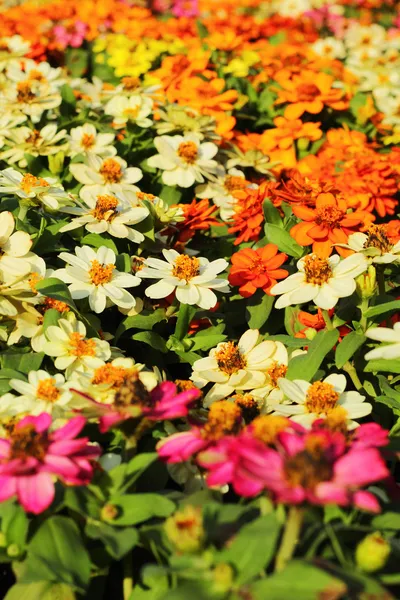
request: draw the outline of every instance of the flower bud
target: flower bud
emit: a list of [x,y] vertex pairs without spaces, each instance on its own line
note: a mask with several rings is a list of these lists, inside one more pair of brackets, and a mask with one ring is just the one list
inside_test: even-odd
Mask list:
[[165,532],[169,540],[178,552],[184,553],[194,553],[200,550],[202,546],[204,538],[204,531],[201,510],[196,507],[188,505],[181,510],[177,512],[166,520],[164,526]]
[[12,543],[7,548],[7,554],[10,558],[14,558],[18,557],[21,553],[21,549],[18,544]]
[[306,138],[299,138],[297,141],[297,145],[299,150],[307,150],[309,146],[309,140]]
[[355,555],[357,566],[363,571],[370,573],[380,570],[384,567],[391,552],[390,544],[385,540],[379,532],[374,532],[374,533],[367,535],[357,546]]
[[58,154],[48,156],[49,169],[52,174],[56,175],[62,172],[64,164],[65,154],[61,151],[57,153]]
[[357,292],[361,299],[368,299],[374,296],[376,288],[376,268],[371,264],[366,272],[358,276],[356,279]]
[[232,585],[234,577],[234,573],[232,568],[229,564],[225,563],[219,563],[215,568],[212,573],[213,579],[213,590],[218,593],[227,593],[230,589]]
[[118,515],[118,509],[115,505],[111,504],[107,504],[102,507],[101,514],[100,513],[101,520],[106,521],[111,521],[115,519]]

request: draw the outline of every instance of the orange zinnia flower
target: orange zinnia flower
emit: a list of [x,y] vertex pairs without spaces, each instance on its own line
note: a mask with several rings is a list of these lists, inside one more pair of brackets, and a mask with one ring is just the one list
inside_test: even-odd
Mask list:
[[349,103],[345,93],[343,90],[331,87],[335,79],[331,76],[323,72],[316,73],[312,71],[303,71],[300,75],[296,75],[291,79],[289,79],[277,76],[277,80],[282,89],[277,89],[278,97],[275,104],[291,103],[285,108],[284,116],[288,119],[298,119],[305,111],[313,114],[317,114],[321,112],[325,106],[338,110],[343,110],[348,108]]
[[279,268],[288,258],[286,254],[282,253],[278,253],[278,247],[274,244],[267,244],[266,246],[256,249],[246,248],[239,251],[232,256],[231,261],[233,265],[229,274],[228,279],[232,286],[239,286],[239,292],[241,296],[246,298],[252,296],[257,289],[262,289],[266,294],[270,295],[269,290],[276,284],[278,279],[283,279],[288,276],[288,271]]
[[210,204],[209,200],[204,199],[200,201],[193,200],[191,204],[182,204],[176,205],[183,210],[185,221],[176,223],[175,227],[179,230],[178,242],[185,243],[195,235],[196,231],[203,230],[207,230],[212,226],[222,226],[222,223],[218,222],[214,215],[217,209],[214,205]]
[[234,208],[235,212],[232,218],[232,225],[227,232],[237,234],[237,239],[234,241],[234,245],[238,245],[243,242],[252,241],[257,241],[264,221],[263,208],[263,203],[269,192],[270,187],[277,184],[274,182],[265,181],[256,189],[247,188],[244,190],[239,190],[232,193],[233,197],[237,198],[237,203]]
[[[347,205],[344,198],[336,197],[331,193],[325,193],[319,195],[316,200],[316,208],[312,208],[298,205],[292,206],[293,213],[303,221],[291,228],[290,234],[300,246],[305,246],[312,245],[312,251],[322,257],[328,257],[332,252],[334,244],[343,243],[347,243],[349,234],[359,230],[358,226],[364,221],[364,213],[360,211],[359,212],[347,213]],[[344,256],[351,254],[351,251],[337,246],[337,251]]]

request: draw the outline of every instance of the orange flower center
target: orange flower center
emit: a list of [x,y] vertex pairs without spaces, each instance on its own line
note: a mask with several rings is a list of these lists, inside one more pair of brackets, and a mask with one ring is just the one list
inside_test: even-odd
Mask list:
[[267,374],[270,380],[271,385],[276,388],[278,385],[278,379],[285,377],[288,369],[286,365],[278,363],[277,361],[274,361],[270,367],[266,371]]
[[242,415],[246,423],[249,423],[259,415],[260,411],[258,404],[251,394],[246,393],[244,394],[238,394],[233,397],[235,404],[238,405],[242,412]]
[[35,146],[42,138],[39,130],[33,130],[31,134],[26,138],[25,143],[31,144]]
[[172,271],[172,275],[180,280],[184,280],[189,281],[200,274],[200,269],[199,260],[195,257],[190,257],[186,255],[181,255],[174,260],[174,265]]
[[23,460],[29,457],[33,457],[41,461],[45,458],[49,442],[47,433],[38,433],[32,424],[28,424],[21,427],[13,429],[11,440],[10,459],[21,459]]
[[85,356],[95,356],[96,352],[96,345],[95,340],[91,339],[85,339],[82,334],[76,332],[72,332],[69,337],[69,355],[78,357]]
[[43,178],[39,178],[29,173],[28,173],[23,176],[23,178],[20,183],[20,188],[26,193],[30,193],[33,187],[49,187],[50,184]]
[[17,102],[22,103],[28,103],[32,101],[36,98],[35,94],[32,92],[30,83],[26,81],[22,81],[24,82],[19,82],[17,85]]
[[245,368],[247,364],[245,357],[241,353],[237,345],[234,342],[230,341],[229,342],[223,343],[221,349],[216,352],[215,357],[218,364],[218,368],[226,374],[231,375]]
[[328,260],[324,258],[320,258],[315,255],[307,255],[304,260],[304,270],[306,278],[306,282],[316,285],[321,285],[327,282],[332,276],[332,270]]
[[235,434],[240,431],[242,422],[242,415],[240,407],[233,403],[226,400],[222,400],[212,404],[209,411],[207,423],[205,425],[202,430],[202,438],[215,441],[220,439],[226,435]]
[[122,82],[124,90],[128,91],[132,91],[136,89],[140,86],[140,79],[136,77],[123,77]]
[[81,145],[86,149],[88,149],[92,147],[95,143],[95,136],[92,134],[90,134],[84,133],[81,139]]
[[37,293],[37,291],[36,287],[37,283],[43,279],[38,273],[34,272],[30,275],[30,276],[28,280],[28,284],[30,288],[33,293]]
[[119,163],[115,159],[109,158],[103,162],[101,167],[99,171],[103,177],[106,183],[119,183],[123,176],[122,169]]
[[95,208],[91,212],[92,216],[99,221],[103,220],[108,221],[112,221],[115,217],[117,213],[116,209],[119,203],[117,199],[113,196],[109,195],[102,195],[97,197],[96,204]]
[[138,407],[147,406],[151,406],[153,403],[151,396],[140,379],[137,372],[135,371],[121,384],[116,393],[114,403],[118,407],[125,407],[134,406]]
[[372,224],[368,229],[367,234],[368,238],[364,244],[364,248],[368,248],[373,247],[379,250],[383,254],[391,251],[393,247],[386,233],[385,225],[376,225]]
[[157,197],[154,195],[149,193],[145,193],[140,191],[136,193],[137,197],[141,200],[147,200],[152,201]]
[[187,142],[183,142],[179,144],[177,152],[179,157],[188,164],[193,164],[196,160],[198,156],[198,147],[192,140]]
[[224,187],[229,193],[246,188],[247,184],[245,179],[242,177],[230,175],[229,175],[225,178],[224,183]]
[[135,119],[138,115],[140,108],[140,107],[138,104],[137,106],[125,109],[123,112],[124,115],[129,119]]
[[53,299],[49,297],[46,297],[43,304],[44,310],[45,311],[49,309],[54,309],[61,313],[67,312],[70,310],[68,305],[65,303],[61,301]]
[[177,387],[178,392],[181,392],[193,389],[198,389],[192,381],[188,380],[184,380],[176,379],[174,382]]
[[332,431],[339,432],[343,434],[347,434],[347,424],[348,414],[346,410],[342,406],[338,405],[331,410],[324,421],[324,427],[325,427]]
[[56,383],[54,378],[50,378],[39,381],[36,392],[38,398],[52,403],[58,400],[60,396],[60,392],[57,388],[55,384]]
[[299,102],[312,102],[316,97],[320,95],[320,90],[315,84],[311,83],[301,83],[297,88],[297,98]]
[[112,278],[113,271],[115,268],[114,264],[101,265],[96,259],[91,261],[91,267],[88,274],[92,283],[96,286],[103,285],[110,282]]
[[134,368],[127,368],[119,366],[115,366],[109,363],[108,363],[96,369],[95,370],[93,376],[90,382],[95,385],[107,384],[111,384],[112,388],[116,389],[125,383],[126,379],[137,374],[137,370]]
[[29,80],[32,81],[37,81],[43,83],[47,82],[47,80],[45,76],[44,76],[42,72],[36,69],[32,69],[29,74]]
[[316,224],[333,229],[339,227],[341,221],[345,215],[345,212],[333,205],[327,205],[317,209],[316,213],[317,213],[315,220]]
[[306,395],[305,407],[309,413],[314,413],[318,415],[330,413],[337,405],[339,399],[339,395],[331,384],[319,381],[317,381],[310,386]]
[[278,435],[288,427],[290,423],[288,419],[285,417],[277,415],[264,415],[256,418],[252,423],[252,430],[254,437],[255,437],[264,443],[269,445],[274,443]]

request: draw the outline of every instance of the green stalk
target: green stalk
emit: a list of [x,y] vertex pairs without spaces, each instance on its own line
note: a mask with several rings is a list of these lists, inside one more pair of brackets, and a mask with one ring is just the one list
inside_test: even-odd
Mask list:
[[282,538],[280,547],[277,554],[275,566],[275,571],[280,572],[284,569],[287,563],[292,557],[296,548],[299,539],[303,521],[304,513],[304,509],[295,506],[291,506],[289,510],[284,532]]

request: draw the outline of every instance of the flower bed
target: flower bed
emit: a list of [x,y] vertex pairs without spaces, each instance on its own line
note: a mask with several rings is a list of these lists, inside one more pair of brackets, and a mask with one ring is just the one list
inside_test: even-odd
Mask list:
[[126,0],[4,1],[0,13],[0,559],[3,571],[0,596],[9,600],[206,600],[397,598],[400,592],[399,539],[400,524],[397,456],[400,451],[400,222],[397,217],[400,183],[400,26],[397,3],[366,0],[322,4],[316,0],[155,0],[149,3]]

